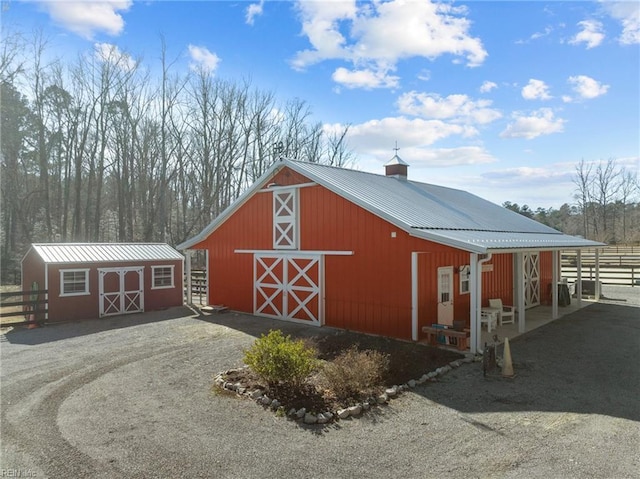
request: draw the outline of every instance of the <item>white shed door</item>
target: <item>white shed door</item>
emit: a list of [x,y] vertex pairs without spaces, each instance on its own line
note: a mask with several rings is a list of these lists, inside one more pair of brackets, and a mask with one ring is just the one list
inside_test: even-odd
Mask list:
[[314,255],[296,256],[277,254],[255,254],[254,259],[254,314],[282,319],[306,322],[316,325],[321,325],[321,255]]
[[124,268],[102,268],[98,269],[99,279],[99,309],[100,317],[135,313],[144,311],[144,267],[126,267]]

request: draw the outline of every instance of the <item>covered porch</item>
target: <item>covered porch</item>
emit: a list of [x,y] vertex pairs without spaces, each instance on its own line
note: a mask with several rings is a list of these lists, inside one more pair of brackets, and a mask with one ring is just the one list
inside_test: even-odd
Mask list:
[[[480,336],[480,340],[482,347],[486,343],[491,345],[494,341],[494,336],[497,336],[499,342],[504,342],[505,337],[511,339],[538,328],[554,320],[553,315],[553,307],[550,305],[540,305],[527,310],[526,315],[526,319],[523,333],[519,329],[517,314],[514,323],[498,325],[489,332],[487,327],[483,324]],[[595,302],[593,299],[586,300],[584,299],[578,303],[577,298],[572,298],[571,304],[567,306],[559,307],[558,312],[557,319],[575,312]]]
[[[560,306],[559,297],[561,287],[568,289],[567,283],[562,280],[560,258],[563,248],[550,248],[545,251],[551,254],[551,276],[547,285],[550,295],[547,303],[542,301],[541,290],[542,284],[538,257],[533,264],[527,250],[513,250],[514,261],[513,282],[513,301],[511,306],[515,309],[513,321],[502,325],[498,319],[495,329],[488,327],[486,318],[482,320],[482,313],[488,310],[482,307],[485,298],[483,298],[482,279],[483,264],[491,260],[493,253],[482,255],[472,255],[471,288],[471,316],[470,349],[472,353],[481,352],[485,343],[492,343],[495,334],[502,342],[506,336],[510,339],[584,307],[587,303],[582,293],[582,288],[576,288],[576,297],[571,299],[569,304]],[[598,252],[596,248],[596,264],[595,301],[600,300]],[[581,248],[576,248],[577,262],[581,264]],[[576,283],[582,285],[582,279],[579,273]],[[545,250],[540,249],[533,254],[538,255]],[[478,265],[473,268],[474,260]],[[536,278],[533,282],[532,271]]]

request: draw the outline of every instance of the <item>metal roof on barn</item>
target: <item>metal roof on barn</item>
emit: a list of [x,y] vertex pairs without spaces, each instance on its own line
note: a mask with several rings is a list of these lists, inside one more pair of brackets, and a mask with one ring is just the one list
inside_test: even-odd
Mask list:
[[166,243],[36,243],[31,246],[40,256],[45,263],[53,263],[57,264],[74,263],[138,262],[143,261],[172,260],[182,260],[183,256],[177,251]]
[[288,167],[324,187],[388,221],[415,236],[472,252],[483,253],[500,250],[594,248],[604,244],[568,235],[465,191],[388,176],[312,163],[284,159],[273,165],[260,180],[197,236],[177,247],[185,250],[206,237],[261,186],[281,168]]

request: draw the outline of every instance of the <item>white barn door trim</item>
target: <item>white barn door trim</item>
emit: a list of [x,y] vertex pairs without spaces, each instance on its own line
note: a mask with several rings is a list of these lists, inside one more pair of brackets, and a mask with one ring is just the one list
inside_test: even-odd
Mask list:
[[274,253],[270,254],[256,253],[254,257],[254,281],[253,308],[256,315],[305,323],[320,326],[323,321],[322,287],[323,275],[323,255],[286,254]]
[[[132,267],[108,268],[98,268],[99,284],[99,313],[100,317],[116,315],[130,314],[144,311],[144,266],[136,266]],[[112,275],[117,276],[117,289],[109,290],[105,291],[105,277]],[[137,286],[132,289],[127,289],[127,275],[135,274],[138,276]]]

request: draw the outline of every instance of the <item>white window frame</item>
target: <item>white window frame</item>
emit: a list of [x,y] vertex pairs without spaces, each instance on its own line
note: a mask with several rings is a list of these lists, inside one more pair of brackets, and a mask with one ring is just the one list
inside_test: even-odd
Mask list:
[[[62,269],[59,271],[60,275],[60,297],[81,296],[86,295],[90,295],[89,284],[89,268],[76,268],[74,269]],[[65,292],[65,273],[84,273],[84,282],[85,286],[84,291]],[[74,284],[81,282],[79,281],[73,281]]]
[[[151,289],[171,289],[175,287],[175,265],[157,265],[152,267]],[[171,270],[171,285],[166,285],[156,286],[156,270],[165,269],[168,268]]]
[[[299,223],[298,219],[299,203],[298,188],[279,188],[273,192],[273,250],[294,250],[298,249],[299,233]],[[290,214],[277,214],[283,212],[287,213],[285,204],[281,199],[283,195],[290,195],[292,202],[292,211],[289,211]],[[282,238],[286,238],[289,240],[282,244]]]
[[[470,270],[470,265],[464,265],[459,267],[460,282],[459,286],[461,295],[466,294],[470,294],[471,279]],[[466,282],[466,290],[462,287]]]

